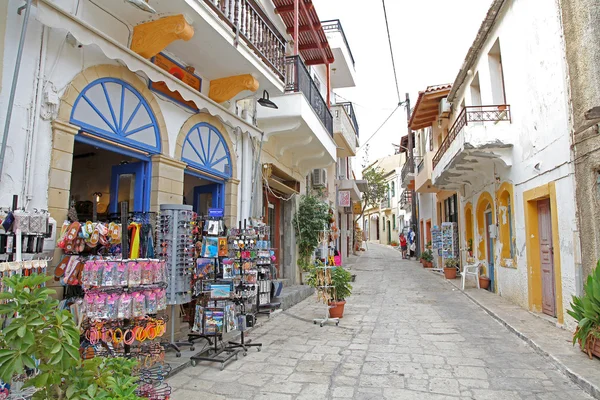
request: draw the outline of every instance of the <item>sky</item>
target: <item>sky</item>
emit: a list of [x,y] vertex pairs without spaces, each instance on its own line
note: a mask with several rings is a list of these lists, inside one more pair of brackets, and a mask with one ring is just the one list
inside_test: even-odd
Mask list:
[[[409,93],[412,107],[415,103],[419,92],[431,85],[453,83],[490,5],[492,0],[387,0],[385,4],[387,13],[401,100],[405,100],[405,93]],[[382,0],[313,0],[320,20],[339,19],[343,28],[356,63],[357,83],[356,88],[336,89],[336,93],[353,102],[359,123],[361,147],[354,163],[356,172],[362,169],[365,148],[364,144],[396,107],[399,102],[395,84],[382,4]],[[407,133],[406,110],[403,106],[395,112],[393,116],[369,142],[368,158],[369,162],[394,153],[392,143],[398,144],[401,136]]]

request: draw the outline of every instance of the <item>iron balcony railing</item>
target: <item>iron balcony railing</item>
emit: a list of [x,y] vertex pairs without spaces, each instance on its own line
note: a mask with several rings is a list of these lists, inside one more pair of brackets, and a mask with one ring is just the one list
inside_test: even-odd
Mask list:
[[359,136],[359,128],[355,113],[352,102],[343,102],[341,103],[336,103],[336,105],[340,105],[343,106],[346,112],[350,118],[355,129],[356,135],[358,138]]
[[507,121],[512,122],[511,120],[510,105],[490,105],[486,106],[465,106],[448,132],[448,134],[441,144],[431,163],[434,169],[444,154],[461,131],[470,123]]
[[424,158],[422,158],[417,167],[417,173],[419,173],[423,170],[424,166],[424,160],[425,162]]
[[263,61],[271,70],[276,73],[281,81],[284,81],[285,75],[285,67],[284,62],[286,41],[279,31],[257,3],[256,0],[204,0],[219,16],[222,20],[230,26],[248,45]]
[[355,63],[354,59],[351,50],[339,19],[332,20],[322,21],[321,20],[321,24],[324,31],[326,33],[330,31],[336,32],[340,32],[344,42],[347,48],[354,67]]
[[404,182],[409,173],[410,174],[414,174],[415,170],[415,166],[416,162],[420,160],[422,158],[418,156],[413,156],[413,158],[408,158],[403,167],[401,171],[401,181]]
[[285,58],[286,73],[285,76],[285,89],[286,93],[295,92],[302,92],[319,118],[330,135],[333,137],[333,118],[328,106],[310,75],[307,68],[298,55]]
[[412,195],[410,190],[404,190],[400,198],[400,208],[404,210],[410,210],[412,206]]
[[391,208],[391,204],[390,199],[388,196],[387,198],[381,201],[380,204],[380,209],[387,209]]

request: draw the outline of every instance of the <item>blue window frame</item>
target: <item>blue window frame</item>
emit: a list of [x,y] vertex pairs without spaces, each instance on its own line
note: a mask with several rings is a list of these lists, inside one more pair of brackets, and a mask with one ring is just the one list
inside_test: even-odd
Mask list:
[[87,85],[81,92],[74,103],[70,118],[70,122],[78,126],[87,133],[132,147],[153,154],[161,153],[161,141],[157,121],[148,103],[136,89],[126,82],[113,78],[100,78]]
[[134,183],[133,182],[134,189],[133,204],[129,204],[129,210],[135,212],[144,212],[149,210],[150,206],[150,189],[151,163],[146,161],[139,162],[121,165],[112,166],[110,194],[110,200],[109,213],[115,214],[120,212],[118,199],[120,187],[120,177],[123,175],[133,175]]
[[207,123],[200,123],[192,127],[185,139],[182,150],[182,160],[186,162],[191,166],[199,170],[225,179],[230,178],[232,174],[231,167],[231,158],[228,146],[221,133],[213,126]]

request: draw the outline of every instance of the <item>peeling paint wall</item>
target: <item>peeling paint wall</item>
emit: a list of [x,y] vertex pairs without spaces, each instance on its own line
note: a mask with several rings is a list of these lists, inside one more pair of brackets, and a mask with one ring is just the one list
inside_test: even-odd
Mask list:
[[[488,135],[478,141],[493,143],[496,134],[503,136],[503,142],[513,145],[495,161],[475,164],[479,177],[461,190],[461,213],[468,201],[473,204],[475,232],[474,243],[475,256],[485,260],[481,250],[486,248],[485,231],[480,229],[477,205],[482,193],[489,192],[493,198],[492,209],[500,228],[508,222],[507,206],[498,202],[498,190],[503,182],[509,182],[514,190],[511,206],[514,217],[513,231],[515,259],[505,258],[508,248],[498,239],[494,241],[495,278],[499,294],[524,307],[528,308],[528,273],[523,194],[527,190],[556,181],[557,209],[551,211],[558,214],[559,243],[553,244],[560,247],[560,266],[562,274],[562,304],[557,304],[557,308],[566,309],[575,290],[575,266],[573,250],[576,239],[574,184],[570,150],[570,125],[566,66],[563,46],[560,10],[556,4],[539,7],[539,3],[523,0],[508,0],[502,10],[495,25],[484,44],[470,75],[459,91],[454,106],[454,119],[460,110],[458,106],[463,100],[467,106],[474,104],[470,89],[471,80],[478,74],[480,81],[482,105],[494,104],[488,54],[498,38],[501,49],[506,101],[510,106],[512,121],[490,124],[483,129],[477,126],[471,128]],[[465,226],[463,222],[461,236],[465,237]],[[565,324],[572,324],[565,314]]]

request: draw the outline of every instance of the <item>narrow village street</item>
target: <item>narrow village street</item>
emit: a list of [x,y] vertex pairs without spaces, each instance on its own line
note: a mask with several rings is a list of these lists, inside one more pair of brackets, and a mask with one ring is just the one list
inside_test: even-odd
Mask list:
[[202,364],[187,368],[167,381],[174,388],[173,400],[200,399],[319,399],[342,398],[365,399],[516,399],[529,400],[538,399],[573,400],[590,398],[549,362],[497,322],[441,277],[424,269],[417,262],[401,260],[400,253],[386,246],[369,244],[369,248],[350,269],[357,276],[352,296],[348,300],[344,317],[339,326],[318,327],[311,320],[323,314],[324,306],[316,303],[314,296],[273,318],[251,333],[251,339],[264,345],[261,352],[251,349],[247,356],[231,363],[222,372],[219,365]]

